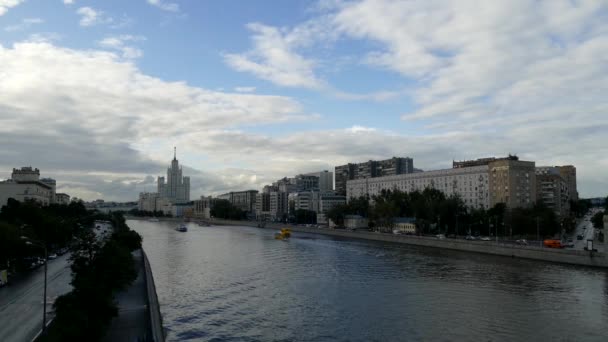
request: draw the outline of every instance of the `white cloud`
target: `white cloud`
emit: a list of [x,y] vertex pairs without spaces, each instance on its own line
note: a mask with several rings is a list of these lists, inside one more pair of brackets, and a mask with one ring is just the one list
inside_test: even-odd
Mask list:
[[179,5],[176,3],[168,2],[160,0],[147,0],[148,4],[152,5],[161,9],[162,10],[170,12],[179,12]]
[[9,9],[18,5],[25,1],[26,0],[0,0],[0,16],[4,15],[8,10]]
[[97,43],[102,47],[111,49],[119,51],[122,53],[123,58],[130,59],[138,58],[144,55],[141,49],[131,46],[130,46],[125,43],[135,43],[146,40],[146,38],[142,36],[124,35],[117,36],[107,37]]
[[81,7],[75,12],[81,16],[81,18],[79,22],[80,26],[86,27],[101,24],[111,23],[114,20],[110,17],[106,16],[104,12],[99,10],[94,9],[90,7]]
[[256,89],[256,87],[236,87],[233,89],[237,92],[241,92],[243,93],[254,92]]
[[251,73],[260,78],[282,86],[290,87],[319,88],[324,87],[324,82],[316,77],[314,72],[315,62],[295,52],[296,47],[310,43],[309,30],[300,30],[296,29],[286,33],[278,28],[257,23],[247,24],[248,29],[253,32],[253,49],[243,54],[224,54],[224,60],[229,66],[238,71]]
[[[132,192],[129,198],[124,198],[127,191],[121,180],[162,174],[171,153],[155,154],[160,145],[169,149],[184,136],[204,133],[211,130],[233,129],[242,125],[259,125],[308,120],[315,117],[305,113],[298,102],[289,97],[219,92],[191,86],[183,82],[168,82],[142,73],[134,64],[125,61],[114,53],[91,50],[82,51],[58,47],[47,42],[21,42],[9,47],[0,47],[0,64],[2,68],[0,80],[0,144],[4,147],[0,152],[0,173],[3,177],[13,166],[32,165],[41,168],[45,174],[57,174],[58,183],[71,181],[80,176],[85,178],[79,188],[102,193],[106,198],[136,199],[136,192]],[[226,188],[219,175],[191,171],[199,175],[196,186],[201,193]],[[109,173],[117,181],[111,184],[104,183],[105,176],[91,176],[92,171]],[[186,150],[194,144],[186,140],[179,148]],[[207,168],[206,162],[191,166]],[[205,154],[207,150],[196,150],[197,155]]]
[[73,0],[63,0],[63,3],[67,5],[71,5],[75,3],[75,1]]
[[9,32],[18,31],[24,30],[29,28],[33,25],[41,24],[45,21],[40,18],[24,18],[26,19],[22,19],[21,23],[15,25],[11,25],[4,28],[4,30]]

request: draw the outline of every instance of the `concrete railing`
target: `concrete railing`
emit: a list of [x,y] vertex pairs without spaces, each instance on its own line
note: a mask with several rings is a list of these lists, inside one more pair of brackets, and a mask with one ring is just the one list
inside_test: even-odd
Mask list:
[[153,341],[158,342],[164,342],[165,340],[164,332],[162,322],[162,317],[160,311],[160,306],[158,302],[158,299],[154,282],[153,275],[147,256],[144,250],[142,248],[143,260],[144,262],[145,278],[148,302],[148,307],[150,323],[150,327]]

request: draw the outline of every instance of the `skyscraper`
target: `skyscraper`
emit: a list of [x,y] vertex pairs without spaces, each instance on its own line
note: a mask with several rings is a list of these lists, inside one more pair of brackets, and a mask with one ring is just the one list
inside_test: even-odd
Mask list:
[[190,199],[190,177],[183,177],[182,170],[176,157],[176,150],[174,147],[174,157],[169,168],[167,170],[167,177],[158,177],[157,188],[159,196],[167,199],[172,203],[179,203],[188,202]]

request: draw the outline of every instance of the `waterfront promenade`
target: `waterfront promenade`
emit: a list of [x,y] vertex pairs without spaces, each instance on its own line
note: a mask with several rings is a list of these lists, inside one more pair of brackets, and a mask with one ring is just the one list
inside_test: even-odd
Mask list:
[[132,253],[137,267],[137,278],[128,288],[116,295],[115,299],[118,304],[119,311],[118,316],[113,319],[103,341],[111,342],[134,341],[140,340],[162,342],[164,339],[158,304],[156,298],[156,294],[154,285],[149,283],[153,281],[151,270],[147,264],[145,253],[140,249]]

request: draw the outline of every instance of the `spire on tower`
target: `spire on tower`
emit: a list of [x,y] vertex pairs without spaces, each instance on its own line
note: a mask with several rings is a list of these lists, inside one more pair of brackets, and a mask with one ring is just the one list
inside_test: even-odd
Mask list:
[[176,160],[176,147],[174,147],[174,160]]

